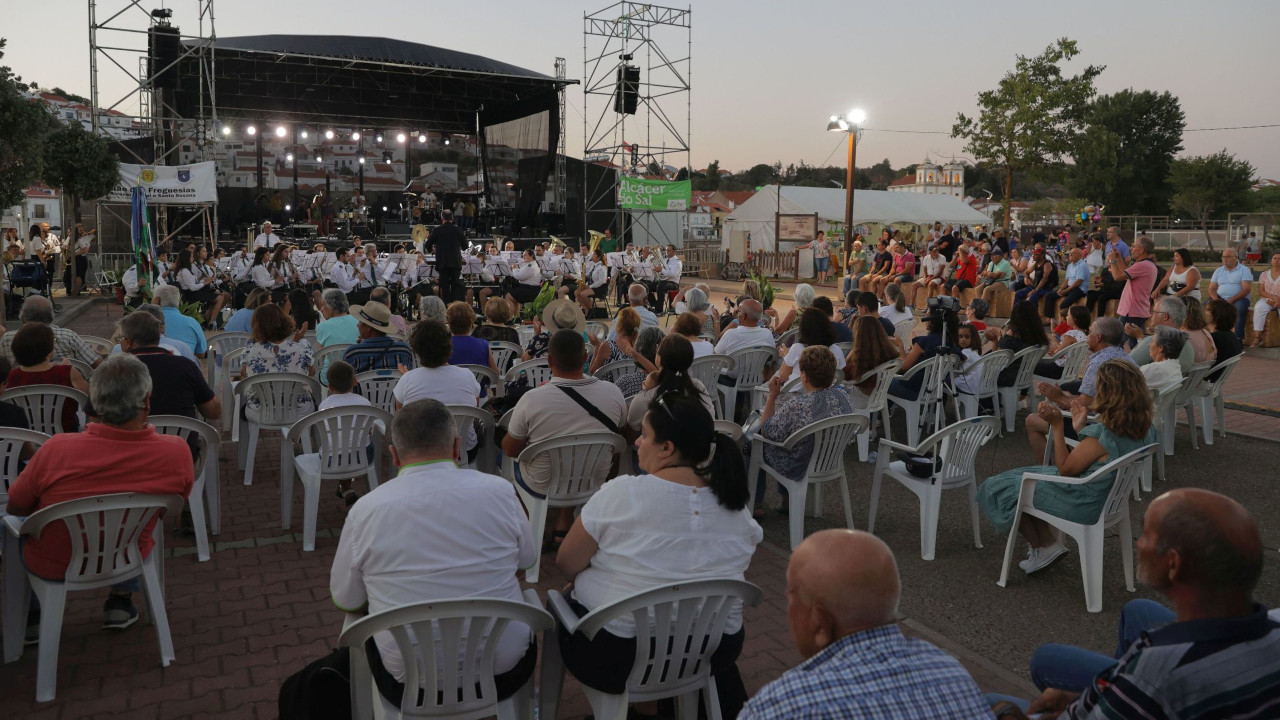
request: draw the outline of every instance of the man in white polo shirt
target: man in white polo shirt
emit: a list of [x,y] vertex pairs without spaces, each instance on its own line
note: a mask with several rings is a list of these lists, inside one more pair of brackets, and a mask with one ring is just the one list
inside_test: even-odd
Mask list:
[[745,348],[758,346],[773,347],[774,343],[773,333],[769,329],[758,326],[763,314],[763,306],[758,300],[748,299],[739,303],[735,316],[736,324],[725,330],[715,348],[715,354],[726,355]]
[[272,251],[283,240],[272,232],[273,227],[271,222],[267,221],[262,223],[262,232],[257,235],[254,241],[254,248],[265,247]]

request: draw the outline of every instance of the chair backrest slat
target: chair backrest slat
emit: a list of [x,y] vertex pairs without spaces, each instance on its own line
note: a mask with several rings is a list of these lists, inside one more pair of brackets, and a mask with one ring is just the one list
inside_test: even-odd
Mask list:
[[372,370],[357,374],[356,379],[359,393],[374,406],[393,413],[395,409],[394,389],[403,374],[397,370]]
[[26,414],[32,430],[49,435],[57,434],[63,432],[62,417],[63,408],[68,401],[75,401],[82,411],[88,402],[88,395],[73,388],[57,385],[38,384],[7,389],[0,396],[0,400],[17,404]]
[[765,369],[769,363],[777,358],[777,349],[770,346],[758,346],[740,349],[730,354],[734,361],[737,374],[736,381],[736,386],[740,388],[753,387],[762,384]]
[[692,362],[689,372],[691,377],[700,381],[710,393],[716,393],[716,385],[723,371],[732,369],[735,364],[733,357],[720,355],[708,355],[696,359]]

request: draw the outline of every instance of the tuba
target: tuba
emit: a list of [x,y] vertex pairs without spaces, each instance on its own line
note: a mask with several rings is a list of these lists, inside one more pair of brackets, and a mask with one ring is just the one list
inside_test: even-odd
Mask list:
[[587,288],[587,279],[586,264],[594,255],[604,237],[604,233],[593,230],[589,230],[590,241],[588,249],[582,262],[582,269],[577,284],[578,291]]

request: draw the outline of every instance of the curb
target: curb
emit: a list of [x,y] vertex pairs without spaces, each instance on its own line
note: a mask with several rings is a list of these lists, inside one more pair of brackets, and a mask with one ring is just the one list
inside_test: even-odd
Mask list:
[[99,303],[110,302],[110,298],[100,297],[92,297],[88,299],[77,303],[72,307],[63,312],[58,314],[55,318],[54,324],[58,326],[64,326],[76,319],[85,313],[93,306]]

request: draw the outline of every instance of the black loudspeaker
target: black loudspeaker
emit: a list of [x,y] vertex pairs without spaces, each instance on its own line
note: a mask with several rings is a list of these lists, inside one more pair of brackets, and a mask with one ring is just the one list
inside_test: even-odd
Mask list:
[[616,113],[635,115],[637,108],[640,77],[640,71],[638,67],[629,65],[624,65],[618,68],[617,75],[614,109]]
[[367,224],[357,224],[352,226],[352,234],[366,240],[371,240],[375,238],[375,235]]
[[179,78],[176,66],[170,67],[179,57],[181,53],[180,30],[175,27],[164,25],[155,25],[149,30],[148,55],[148,76],[156,87],[173,90],[178,88]]

